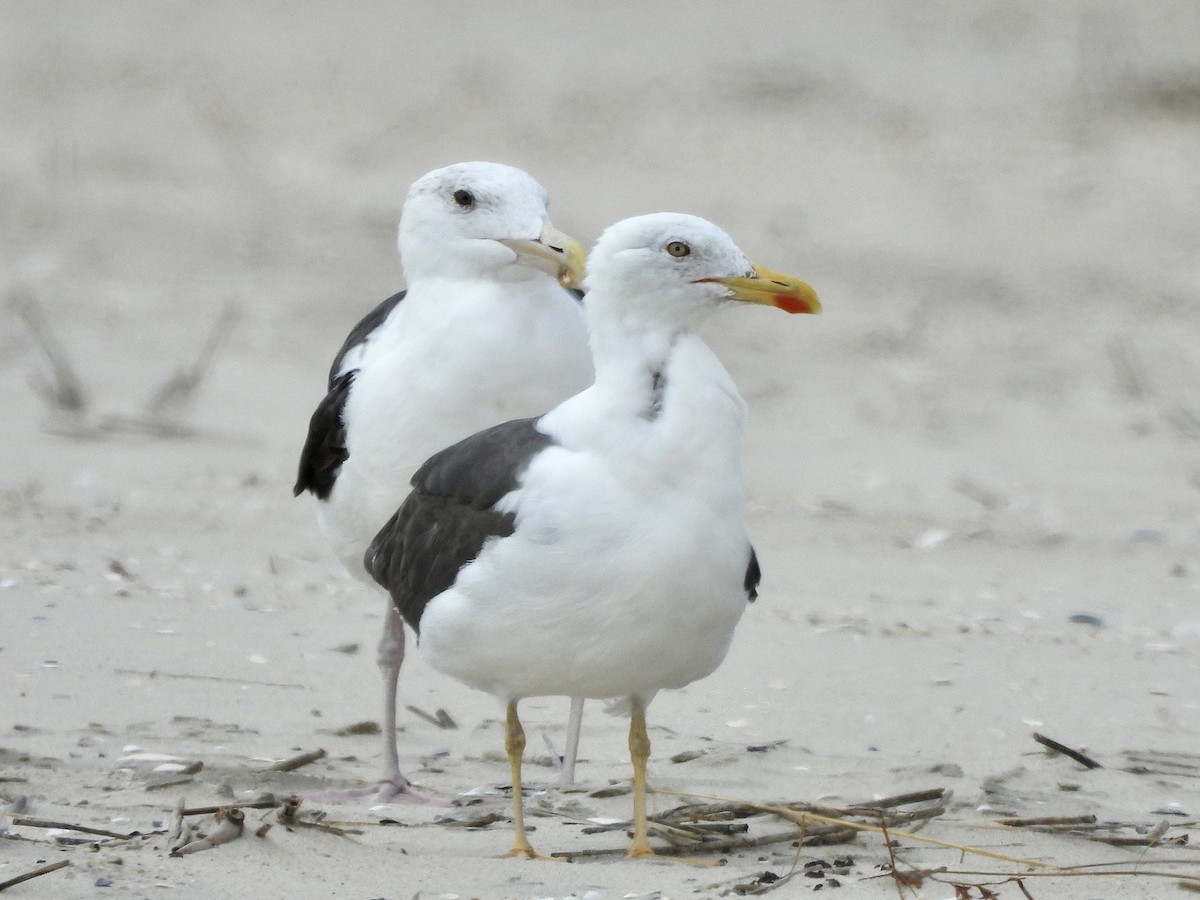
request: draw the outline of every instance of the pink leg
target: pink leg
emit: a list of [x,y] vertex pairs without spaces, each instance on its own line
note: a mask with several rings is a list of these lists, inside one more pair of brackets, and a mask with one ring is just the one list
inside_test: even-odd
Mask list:
[[313,795],[313,799],[329,801],[371,797],[374,803],[406,802],[423,803],[442,803],[446,801],[420,794],[400,772],[397,744],[396,710],[398,678],[405,652],[405,635],[403,619],[388,597],[383,630],[377,649],[377,664],[383,679],[383,712],[382,716],[383,768],[379,781],[369,788],[327,792]]
[[580,697],[571,697],[570,714],[560,777],[560,786],[569,787],[575,783],[574,774],[578,750],[584,703],[584,699]]
[[383,704],[382,725],[383,747],[383,770],[375,797],[377,802],[388,802],[403,794],[410,794],[415,799],[421,796],[414,794],[411,785],[400,771],[397,743],[396,711],[398,678],[405,652],[405,636],[403,620],[389,597],[387,601],[383,631],[377,649],[377,664],[383,679]]

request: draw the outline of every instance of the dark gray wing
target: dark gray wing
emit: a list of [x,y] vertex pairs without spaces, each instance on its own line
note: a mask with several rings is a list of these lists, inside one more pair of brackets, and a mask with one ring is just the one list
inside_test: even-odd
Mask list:
[[754,548],[750,547],[750,557],[744,579],[744,588],[748,597],[748,602],[753,602],[757,599],[758,593],[757,588],[761,580],[761,571]]
[[384,322],[393,310],[406,296],[406,290],[402,290],[382,302],[358,322],[351,331],[336,355],[331,366],[328,378],[328,384],[331,389],[338,376],[345,356],[352,350],[367,341],[372,333]]
[[536,428],[537,419],[514,420],[480,432],[432,456],[412,478],[413,491],[372,542],[364,557],[365,568],[380,585],[389,591],[398,610],[413,629],[419,631],[419,623],[428,601],[453,585],[459,571],[475,559],[488,539],[512,535],[516,516],[494,510],[495,503],[515,488],[533,457],[552,443],[552,439]]
[[407,291],[401,291],[381,303],[356,324],[335,356],[328,378],[328,390],[311,417],[305,443],[299,460],[297,480],[293,489],[295,497],[307,490],[322,500],[328,499],[342,464],[348,457],[342,413],[357,369],[338,374],[347,354],[367,341],[375,330],[382,324],[405,295]]

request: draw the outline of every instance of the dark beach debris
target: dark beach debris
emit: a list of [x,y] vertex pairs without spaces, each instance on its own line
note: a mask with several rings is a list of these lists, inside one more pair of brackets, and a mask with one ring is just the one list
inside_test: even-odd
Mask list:
[[290,772],[324,758],[328,754],[324,749],[320,748],[316,750],[304,752],[286,759],[281,760],[268,767],[270,771],[283,772]]
[[107,558],[107,567],[108,573],[117,579],[128,582],[134,581],[135,577],[122,562],[114,558]]
[[764,753],[774,749],[780,748],[788,744],[789,740],[785,738],[758,744],[746,745],[746,752],[753,753]]
[[[370,823],[342,823],[328,820],[324,810],[316,809],[301,810],[302,798],[290,796],[281,800],[270,797],[241,803],[187,808],[181,798],[177,807],[169,844],[172,855],[195,852],[225,843],[241,834],[240,828],[244,828],[245,810],[266,810],[254,832],[256,837],[263,838],[277,824],[288,831],[311,829],[342,837],[363,834],[361,828],[351,827]],[[179,852],[191,842],[205,838],[199,829],[187,822],[187,817],[212,815],[218,829],[206,838],[208,842],[193,849]]]
[[185,817],[189,816],[212,815],[224,809],[274,809],[283,805],[283,801],[269,797],[240,803],[232,803],[180,809],[178,814]]
[[88,404],[85,392],[63,346],[58,340],[38,299],[29,291],[19,290],[10,295],[9,306],[27,327],[35,345],[42,355],[47,374],[30,375],[31,385],[53,414],[60,416],[81,417],[86,414]]
[[208,681],[250,686],[306,690],[308,686],[298,683],[287,683],[229,677],[203,674],[183,673],[155,670],[137,670],[125,668],[113,668],[114,674],[136,676],[154,679],[161,678]]
[[216,826],[207,836],[196,832],[197,836],[178,844],[170,849],[170,856],[177,857],[211,849],[241,837],[244,827],[245,814],[238,808],[226,807],[218,810],[214,815]]
[[1068,757],[1089,769],[1102,768],[1101,764],[1083,753],[1055,740],[1034,732],[1033,739],[1050,750]]
[[181,366],[164,381],[152,394],[145,406],[147,421],[160,423],[179,420],[190,409],[199,388],[210,369],[218,351],[228,340],[241,315],[239,305],[233,301],[227,301],[216,322],[206,338],[195,361],[190,366]]
[[[903,794],[850,806],[836,808],[801,802],[766,804],[744,801],[688,803],[647,818],[652,833],[665,842],[665,846],[654,848],[657,855],[691,855],[723,853],[787,842],[799,847],[851,842],[862,828],[877,828],[881,821],[894,826],[921,827],[924,823],[943,814],[950,792],[940,788]],[[793,828],[757,835],[749,834],[749,823],[742,821],[767,816],[775,816],[791,821]],[[552,856],[570,859],[583,859],[624,854],[625,847],[561,852]],[[586,826],[585,834],[629,830],[630,821]]]
[[1093,814],[1072,816],[1009,817],[996,820],[999,824],[1012,827],[1036,828],[1051,831],[1076,828],[1081,825],[1096,824],[1096,818]]
[[144,790],[149,791],[163,790],[188,784],[194,783],[195,779],[191,776],[185,775],[171,774],[161,775],[153,775],[148,778],[144,786]]
[[629,782],[619,782],[614,784],[589,792],[587,796],[598,799],[602,799],[626,795],[632,792],[632,788]]
[[[1153,865],[1145,861],[1059,865],[1040,859],[1025,858],[917,833],[926,823],[944,814],[952,792],[942,788],[907,793],[837,808],[799,802],[770,804],[748,801],[721,801],[685,804],[650,818],[659,826],[654,835],[666,845],[654,848],[657,855],[697,859],[785,842],[797,848],[823,843],[847,843],[863,831],[880,835],[890,860],[879,866],[880,876],[893,879],[901,896],[930,881],[953,888],[955,898],[989,900],[1000,897],[1001,886],[1015,887],[1022,897],[1033,899],[1031,885],[1044,878],[1115,876],[1174,880],[1184,888],[1200,887],[1200,875],[1178,869],[1187,861],[1167,858]],[[1188,835],[1168,836],[1165,821],[1151,827],[1133,824],[1089,822],[1087,817],[1009,818],[1010,827],[1027,827],[1124,846],[1150,847],[1181,846]],[[905,865],[902,854],[923,844],[956,852],[957,858],[980,857],[1008,864],[1013,870],[929,868]],[[787,831],[757,835],[708,833],[708,826],[734,824],[760,816],[774,816],[792,823]],[[748,882],[741,879],[734,885],[714,885],[723,895],[767,893],[779,882],[760,876]],[[852,860],[836,862],[824,871],[819,863],[809,869],[815,881],[819,870],[826,876],[813,890],[841,886],[837,876],[848,874]],[[616,857],[625,854],[625,846],[552,854],[570,860]],[[590,833],[629,829],[630,823],[620,822],[584,830]],[[1123,827],[1139,832],[1129,836],[1113,833]]]
[[850,875],[855,866],[853,858],[847,856],[833,859],[813,859],[801,864],[798,855],[788,871],[781,874],[768,869],[761,872],[748,881],[743,876],[731,884],[714,884],[706,886],[705,890],[720,896],[760,896],[786,886],[796,878],[808,879],[809,883],[804,886],[813,891],[836,888],[843,885],[837,876]]
[[796,874],[796,870],[780,875],[770,870],[765,870],[751,881],[734,884],[730,889],[731,893],[737,896],[759,896],[784,886],[789,883]]
[[[704,757],[723,753],[727,755],[736,751],[737,747],[721,746],[723,747],[711,746],[697,749],[682,751],[670,757],[669,762],[676,764],[680,764]],[[755,744],[745,745],[743,750],[748,753],[765,753],[784,746],[788,743],[788,739],[779,739],[773,741]]]
[[[275,822],[289,831],[300,829],[312,829],[342,837],[362,834],[362,829],[345,827],[345,823],[335,823],[327,820],[326,812],[319,809],[301,810],[302,799],[294,795],[285,799],[274,813]],[[256,832],[256,836],[263,837],[271,827],[271,823],[264,823]]]
[[494,824],[508,821],[508,816],[497,812],[487,812],[464,817],[452,816],[442,816],[435,819],[433,823],[448,827],[475,830],[484,829]]
[[1160,775],[1173,777],[1200,778],[1200,754],[1146,750],[1144,751],[1125,751],[1121,754],[1130,764],[1122,767],[1122,771],[1142,775]]
[[0,892],[12,887],[33,879],[59,870],[72,865],[71,861],[66,858],[55,863],[46,865],[40,867],[10,879],[0,882]]
[[46,372],[30,376],[31,385],[51,413],[45,430],[64,436],[87,440],[105,439],[118,435],[129,435],[165,438],[195,437],[202,433],[186,425],[184,420],[219,350],[226,342],[240,317],[240,307],[234,300],[227,303],[207,336],[195,361],[176,369],[153,391],[140,415],[110,414],[96,417],[90,415],[87,394],[63,344],[59,341],[41,304],[31,292],[22,290],[10,295],[9,306],[26,325],[33,343],[40,352]]
[[138,831],[126,832],[120,832],[72,823],[56,821],[21,815],[13,815],[11,819],[11,825],[45,829],[66,830],[118,840],[132,840],[145,837],[149,834],[162,832],[151,832],[147,833]]
[[438,708],[432,715],[420,708],[412,705],[406,705],[408,711],[441,729],[458,729],[458,724],[444,708]]
[[[1094,815],[1067,816],[1009,817],[996,820],[999,825],[1080,838],[1113,846],[1140,847],[1171,846],[1186,846],[1190,836],[1185,832],[1168,836],[1167,832],[1172,825],[1165,819],[1152,824],[1112,821],[1098,821]],[[1191,827],[1192,822],[1177,823],[1179,827]]]
[[715,752],[715,748],[701,748],[701,749],[682,751],[673,755],[668,759],[671,763],[676,764],[685,763]]

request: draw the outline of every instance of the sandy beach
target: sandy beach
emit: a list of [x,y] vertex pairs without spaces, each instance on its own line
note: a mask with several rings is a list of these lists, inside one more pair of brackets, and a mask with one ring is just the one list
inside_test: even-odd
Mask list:
[[[792,3],[720,4],[156,3],[6,3],[0,41],[3,294],[0,365],[6,436],[0,447],[0,883],[62,859],[71,865],[5,890],[5,897],[674,898],[752,895],[1015,899],[1181,897],[1200,886],[1200,153],[1200,9],[1194,3]],[[559,790],[551,756],[564,742],[566,699],[526,700],[528,808],[538,850],[577,855],[569,865],[504,859],[511,830],[500,703],[437,674],[412,650],[401,677],[400,746],[405,773],[444,805],[304,802],[301,824],[287,828],[274,809],[247,809],[240,839],[177,859],[167,853],[175,804],[215,806],[365,784],[379,768],[377,640],[383,604],[341,567],[318,533],[312,499],[291,497],[296,461],[331,358],[358,317],[403,285],[394,230],[407,185],[429,169],[476,158],[524,167],[551,191],[554,223],[588,245],[613,220],[661,210],[695,213],[722,225],[755,261],[806,278],[822,296],[824,315],[789,318],[753,310],[721,316],[705,332],[751,406],[746,449],[749,524],[765,578],[720,670],[650,707],[652,813],[694,801],[793,808],[739,819],[757,846],[689,847],[690,861],[624,859],[629,778],[625,719],[588,703],[576,789]],[[891,843],[871,828],[826,846],[798,846],[802,803],[870,825],[863,803],[925,791],[891,820]],[[84,392],[73,413],[45,352],[59,346]],[[152,401],[179,374],[195,388],[175,406]],[[320,748],[326,755],[288,773],[270,765]],[[1035,741],[1036,732],[1088,757],[1092,769]],[[1054,828],[1000,821],[1072,816]]]

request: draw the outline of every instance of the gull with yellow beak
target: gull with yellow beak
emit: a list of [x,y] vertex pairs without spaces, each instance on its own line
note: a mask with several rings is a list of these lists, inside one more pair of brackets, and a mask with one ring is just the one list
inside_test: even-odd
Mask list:
[[[317,497],[320,528],[347,568],[376,588],[363,568],[363,555],[372,539],[407,495],[412,474],[430,454],[485,427],[516,417],[541,413],[590,384],[593,376],[584,317],[577,296],[571,293],[583,273],[584,253],[577,243],[554,228],[547,213],[547,192],[525,172],[493,162],[457,164],[430,172],[411,185],[401,214],[398,245],[408,287],[375,308],[353,329],[334,359],[328,378],[328,392],[312,415],[294,493],[310,492]],[[379,783],[366,791],[378,800],[423,799],[400,772],[396,735],[396,687],[405,647],[404,623],[388,598],[377,661],[384,679],[383,770]],[[581,700],[574,705],[567,763],[573,766]]]
[[752,265],[725,232],[703,219],[679,214],[658,214],[621,221],[605,231],[589,258],[585,300],[596,376],[594,384],[538,418],[518,419],[480,432],[432,456],[414,475],[412,492],[367,550],[365,567],[391,595],[432,666],[476,688],[496,695],[507,707],[505,744],[511,767],[516,835],[510,855],[534,857],[522,822],[521,761],[525,740],[516,705],[525,697],[550,695],[628,699],[631,711],[629,743],[634,775],[633,856],[651,855],[646,823],[647,706],[660,688],[681,688],[714,672],[727,653],[736,624],[757,591],[760,569],[745,526],[741,459],[746,407],[724,367],[693,330],[712,313],[737,301],[774,306],[790,313],[818,313],[820,304],[811,287],[795,278]]

